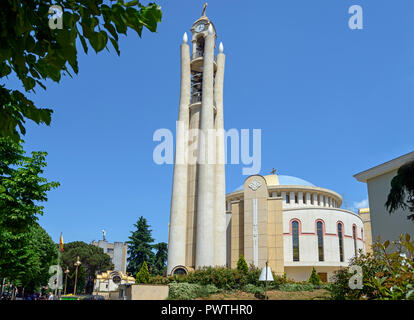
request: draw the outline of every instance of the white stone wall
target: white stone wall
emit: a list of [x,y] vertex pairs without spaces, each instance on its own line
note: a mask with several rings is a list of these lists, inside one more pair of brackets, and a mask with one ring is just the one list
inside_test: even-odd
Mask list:
[[393,214],[389,214],[385,206],[389,192],[391,188],[391,179],[397,174],[397,170],[388,173],[371,179],[367,181],[370,212],[373,241],[376,241],[378,237],[381,237],[381,241],[390,240],[398,240],[400,234],[408,233],[414,238],[414,230],[413,223],[407,220],[408,210],[397,209]]
[[338,203],[332,196],[323,194],[319,192],[315,191],[289,191],[285,191],[275,192],[271,192],[271,196],[274,197],[278,196],[280,194],[283,200],[283,208],[289,208],[312,207],[329,207],[338,208]]
[[[285,267],[285,272],[288,279],[292,279],[296,281],[308,281],[312,272],[313,266],[298,266],[296,267]],[[335,271],[338,270],[338,267],[327,266],[315,266],[315,269],[317,273],[326,273],[328,282],[332,281],[332,277],[333,277]]]
[[117,291],[120,284],[125,284],[129,283],[125,280],[120,280],[122,281],[118,284],[113,282],[112,279],[100,280],[102,279],[95,279],[94,291],[99,292],[104,292]]
[[[361,238],[361,229],[364,227],[362,221],[358,215],[349,211],[333,208],[323,207],[325,208],[310,208],[284,209],[283,229],[284,237],[284,254],[285,266],[347,266],[350,258],[354,257],[354,241],[352,237],[352,226],[356,224],[357,230],[357,250],[361,249],[364,250],[364,244]],[[290,223],[292,219],[296,219],[300,221],[299,249],[299,261],[293,261],[293,249]],[[323,242],[324,252],[324,261],[319,261],[317,236],[316,229],[316,221],[321,219],[324,223],[324,238]],[[344,226],[343,239],[344,261],[340,263],[339,246],[339,240],[337,234],[337,224],[340,220]]]

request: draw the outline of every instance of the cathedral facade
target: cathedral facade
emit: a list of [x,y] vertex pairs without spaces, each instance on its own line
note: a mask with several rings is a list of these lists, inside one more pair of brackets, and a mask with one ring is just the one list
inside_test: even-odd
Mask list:
[[314,267],[323,281],[329,281],[334,271],[349,265],[349,259],[362,252],[371,251],[371,234],[369,211],[362,211],[358,214],[348,210],[341,209],[342,197],[334,191],[316,186],[302,179],[289,176],[272,174],[264,176],[254,175],[247,178],[242,186],[226,195],[227,207],[227,265],[232,268],[236,268],[239,257],[243,254],[248,264],[261,268],[268,262],[272,270],[279,275],[285,274],[289,278],[299,281],[308,280]]

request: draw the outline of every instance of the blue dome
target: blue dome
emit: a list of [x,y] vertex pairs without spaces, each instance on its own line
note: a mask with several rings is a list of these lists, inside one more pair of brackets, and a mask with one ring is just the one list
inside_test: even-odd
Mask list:
[[[262,177],[266,178],[265,179],[268,187],[273,186],[282,185],[280,186],[286,185],[290,185],[307,186],[316,187],[313,184],[303,179],[296,177],[284,175],[267,175]],[[232,192],[243,190],[243,184],[236,189]]]
[[279,185],[294,185],[307,186],[316,187],[313,184],[303,179],[296,177],[284,175],[278,175],[279,181]]

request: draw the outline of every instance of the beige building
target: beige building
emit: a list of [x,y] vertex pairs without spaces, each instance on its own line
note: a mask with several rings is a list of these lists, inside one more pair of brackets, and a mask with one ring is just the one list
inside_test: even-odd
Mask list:
[[191,54],[187,34],[184,34],[181,46],[181,85],[179,111],[177,127],[175,156],[169,229],[167,273],[184,273],[191,269],[206,266],[224,266],[226,262],[225,180],[224,163],[223,96],[223,83],[225,56],[223,52],[223,46],[220,42],[217,56],[215,52],[217,35],[214,25],[205,15],[205,8],[201,17],[195,21],[192,27]]
[[111,260],[114,265],[114,271],[119,271],[126,275],[127,259],[127,247],[128,247],[127,243],[119,242],[109,243],[105,240],[100,240],[97,242],[93,240],[91,244],[99,247],[103,249],[104,253],[108,254],[110,256]]
[[290,176],[272,174],[264,176],[254,175],[247,178],[242,186],[226,195],[227,207],[227,265],[232,268],[236,268],[239,257],[243,255],[248,263],[259,268],[264,267],[267,260],[273,272],[279,275],[286,273],[287,277],[299,281],[308,280],[314,266],[323,281],[329,281],[334,271],[349,265],[349,260],[357,254],[361,248],[363,253],[370,249],[370,238],[369,218],[365,215],[359,215],[351,211],[341,209],[342,197],[334,191],[316,186],[302,179]]
[[409,212],[406,210],[398,209],[395,213],[389,214],[385,205],[391,186],[391,181],[396,175],[399,168],[406,163],[414,160],[414,151],[402,156],[369,169],[359,173],[353,176],[359,181],[367,184],[368,193],[369,207],[372,229],[373,240],[377,240],[380,236],[382,241],[389,240],[397,240],[400,234],[409,233],[413,238],[414,234],[414,224],[407,219]]

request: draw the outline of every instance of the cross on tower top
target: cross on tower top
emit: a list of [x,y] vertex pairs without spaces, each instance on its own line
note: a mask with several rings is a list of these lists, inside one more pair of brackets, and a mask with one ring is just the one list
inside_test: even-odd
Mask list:
[[203,7],[202,16],[205,16],[205,12],[208,5],[207,1],[206,3],[204,3]]
[[276,171],[273,167],[273,170],[270,172],[274,175],[276,172]]

